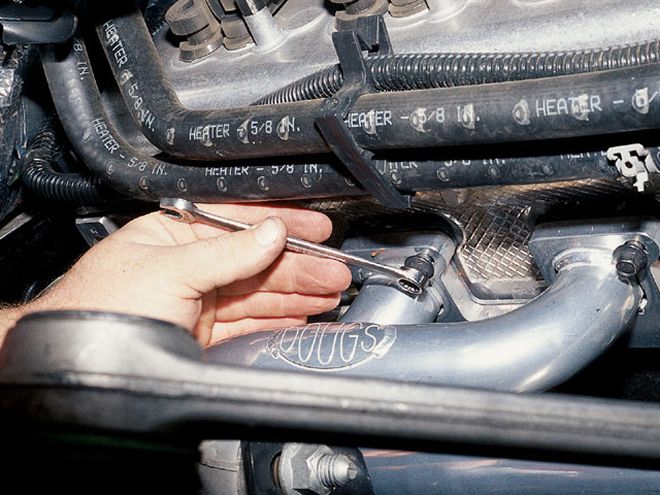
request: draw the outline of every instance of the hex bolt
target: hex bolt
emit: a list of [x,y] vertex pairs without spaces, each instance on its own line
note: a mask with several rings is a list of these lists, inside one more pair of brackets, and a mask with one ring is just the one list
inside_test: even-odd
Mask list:
[[390,0],[389,12],[392,17],[405,17],[413,15],[423,11],[428,10],[428,8],[426,0]]
[[332,489],[346,486],[352,481],[356,479],[358,472],[357,468],[353,462],[344,454],[324,454],[318,460],[316,466],[316,471],[319,481],[327,488]]
[[434,276],[434,258],[427,252],[422,252],[407,258],[404,262],[405,267],[414,269],[421,273],[425,281],[427,281]]
[[219,23],[203,0],[179,0],[170,7],[164,16],[171,30],[175,35],[187,38],[179,44],[179,59],[185,62],[192,62],[208,55],[217,49],[222,45],[224,37]]
[[353,24],[358,18],[373,15],[377,15],[386,14],[389,4],[388,0],[329,0],[335,4],[343,5],[344,9],[336,11],[336,21],[338,29],[343,29],[352,28]]
[[634,240],[630,240],[617,248],[614,253],[615,264],[618,275],[623,278],[627,279],[631,279],[635,277],[648,266],[648,256],[644,246],[641,242]]
[[376,0],[330,0],[332,3],[342,5],[347,13],[352,14],[359,14],[367,10],[373,6]]
[[345,9],[347,14],[358,15],[369,10],[371,8],[377,3],[377,0],[358,0],[350,2],[343,2],[345,5]]

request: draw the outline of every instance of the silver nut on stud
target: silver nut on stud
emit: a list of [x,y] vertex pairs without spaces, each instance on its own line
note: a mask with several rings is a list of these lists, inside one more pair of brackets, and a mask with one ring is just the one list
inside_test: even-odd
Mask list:
[[358,468],[347,455],[333,451],[330,447],[323,445],[317,445],[290,443],[284,446],[277,468],[279,481],[283,492],[288,495],[310,494],[321,495],[328,495],[336,489],[347,485],[358,477]]

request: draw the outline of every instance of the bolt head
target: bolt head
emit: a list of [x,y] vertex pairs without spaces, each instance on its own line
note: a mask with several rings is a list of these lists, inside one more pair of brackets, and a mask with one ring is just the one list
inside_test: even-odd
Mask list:
[[615,250],[615,267],[620,277],[628,279],[635,277],[641,271],[647,267],[648,263],[648,256],[642,244],[635,241],[629,241],[624,244]]
[[616,266],[617,270],[621,275],[626,276],[633,276],[637,274],[638,268],[636,263],[632,260],[622,259],[617,262]]
[[433,258],[427,255],[418,254],[407,258],[404,263],[405,267],[411,268],[416,270],[422,274],[425,280],[430,279],[434,274]]

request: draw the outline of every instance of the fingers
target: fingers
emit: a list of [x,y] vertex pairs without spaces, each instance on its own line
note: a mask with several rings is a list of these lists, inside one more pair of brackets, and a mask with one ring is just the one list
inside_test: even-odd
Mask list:
[[111,235],[109,239],[127,242],[158,246],[174,246],[191,242],[198,240],[197,236],[189,224],[178,222],[158,211],[136,218]]
[[278,260],[266,270],[253,277],[245,279],[227,286],[220,289],[219,293],[225,295],[238,295],[258,291],[309,294],[332,294],[345,290],[351,284],[351,272],[343,263],[291,252],[285,252]]
[[[271,216],[281,218],[287,226],[288,232],[292,235],[316,242],[321,242],[327,239],[332,231],[332,223],[327,216],[319,212],[297,208],[274,205],[225,204],[221,205],[209,204],[199,204],[200,208],[212,213],[249,224],[256,224]],[[112,237],[121,238],[128,241],[154,245],[175,245],[188,243],[200,239],[206,239],[216,237],[228,231],[199,223],[190,224],[178,222],[158,211],[137,218],[130,222],[116,233]]]
[[[221,205],[211,204],[197,205],[202,209],[218,215],[237,220],[250,224],[255,224],[268,217],[273,216],[281,218],[287,226],[289,234],[316,242],[321,242],[327,239],[332,231],[332,223],[327,216],[319,212],[297,208],[274,205],[265,205],[225,204]],[[202,224],[192,224],[195,233],[200,239],[217,236],[218,229]]]
[[329,311],[336,307],[340,299],[340,294],[320,295],[289,294],[266,292],[256,292],[243,296],[228,296],[221,299],[216,307],[216,321],[233,321],[245,318],[304,316],[314,315]]
[[232,322],[221,322],[214,324],[210,345],[219,343],[224,340],[242,335],[255,333],[261,331],[296,326],[305,324],[307,320],[305,317],[288,317],[284,318],[250,318]]
[[182,297],[197,298],[206,293],[228,284],[254,276],[265,269],[274,262],[285,247],[286,228],[283,222],[276,218],[268,218],[251,229],[193,242],[179,246],[173,246],[162,248],[156,261],[161,265],[161,274],[167,274],[166,278],[178,282],[178,286],[190,289],[189,293],[179,295]]
[[201,308],[199,317],[192,331],[193,334],[201,345],[207,345],[212,337],[212,329],[215,322],[217,294],[215,290],[202,295],[201,300]]

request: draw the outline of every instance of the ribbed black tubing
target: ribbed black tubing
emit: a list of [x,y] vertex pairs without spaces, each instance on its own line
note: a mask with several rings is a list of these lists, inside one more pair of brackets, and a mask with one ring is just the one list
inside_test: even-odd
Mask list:
[[85,176],[75,173],[63,173],[54,170],[52,164],[57,148],[56,136],[51,127],[47,125],[39,132],[30,145],[24,160],[26,165],[21,175],[22,181],[26,188],[36,195],[47,199],[65,201],[86,204],[97,204],[100,200],[101,179],[95,176]]
[[[660,38],[650,41],[604,48],[561,52],[495,53],[448,53],[426,54],[398,54],[373,56],[366,59],[366,66],[377,91],[400,91],[474,85],[550,77],[632,67],[660,61]],[[335,94],[343,84],[343,75],[338,64],[320,70],[288,85],[258,100],[254,105],[265,105],[326,98]]]

